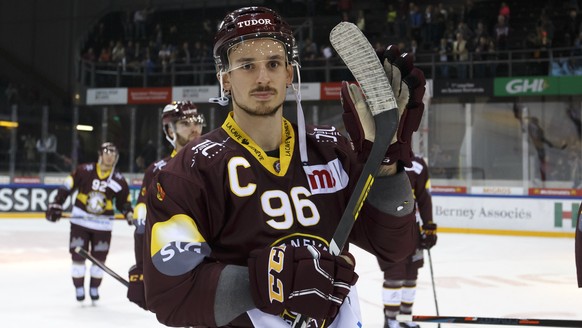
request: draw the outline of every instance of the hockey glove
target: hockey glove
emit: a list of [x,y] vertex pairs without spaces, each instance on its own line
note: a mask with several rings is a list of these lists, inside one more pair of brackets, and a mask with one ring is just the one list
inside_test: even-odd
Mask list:
[[435,223],[431,222],[428,223],[423,225],[422,230],[420,243],[420,247],[423,249],[431,249],[436,244],[437,240],[437,233],[436,235],[437,226]]
[[46,219],[51,222],[57,222],[62,216],[62,205],[58,203],[50,203],[45,214]]
[[128,224],[129,225],[133,225],[133,210],[130,203],[125,203],[123,206],[121,211]]
[[[423,99],[426,83],[423,72],[414,67],[412,56],[406,53],[401,54],[396,45],[390,45],[383,54],[379,54],[380,60],[383,64],[385,72],[392,87],[397,103],[399,114],[399,127],[389,146],[383,164],[393,164],[399,161],[407,167],[411,166],[412,153],[411,149],[412,133],[418,129],[424,109]],[[368,109],[365,99],[358,86],[343,81],[340,95],[344,111],[343,117],[344,123],[360,160],[366,160],[376,135],[373,118]]]
[[129,300],[145,310],[147,310],[145,296],[145,292],[143,278],[143,273],[141,268],[139,268],[134,264],[129,271],[129,284],[127,293],[127,297]]
[[353,256],[348,253],[338,256],[334,256],[324,250],[311,246],[294,247],[288,246],[278,246],[252,252],[248,261],[249,275],[252,296],[256,307],[264,312],[276,315],[282,314],[285,310],[305,315],[314,319],[332,318],[336,316],[342,303],[350,291],[351,286],[356,283],[358,276],[354,271],[355,263]]

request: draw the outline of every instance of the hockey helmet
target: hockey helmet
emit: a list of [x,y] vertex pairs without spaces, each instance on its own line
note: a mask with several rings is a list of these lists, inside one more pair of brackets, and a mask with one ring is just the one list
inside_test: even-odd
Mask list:
[[100,146],[99,151],[99,155],[101,155],[104,153],[114,153],[119,154],[118,150],[116,146],[116,145],[111,142],[105,142]]
[[173,101],[173,102],[165,106],[162,112],[162,122],[165,128],[168,124],[173,124],[180,120],[189,119],[193,122],[205,126],[204,114],[198,113],[197,106],[193,103],[189,101]]
[[283,43],[287,56],[287,61],[294,65],[298,65],[298,48],[291,27],[282,18],[278,13],[268,8],[254,6],[241,8],[230,13],[223,19],[215,36],[214,43],[213,54],[216,66],[218,72],[224,72],[229,69],[228,54],[229,50],[233,46],[245,40],[260,38],[270,38],[275,39]]
[[187,120],[193,123],[201,125],[202,127],[206,126],[204,115],[198,112],[197,107],[195,104],[189,101],[173,101],[173,102],[165,106],[162,112],[162,118],[163,130],[167,140],[171,143],[174,148],[176,147],[176,141],[177,135],[174,133],[173,137],[170,136],[169,131],[171,128],[175,133],[175,123],[181,120]]

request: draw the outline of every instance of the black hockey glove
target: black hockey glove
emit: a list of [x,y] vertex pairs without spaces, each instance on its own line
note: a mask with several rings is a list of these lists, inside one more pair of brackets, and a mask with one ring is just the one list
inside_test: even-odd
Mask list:
[[141,268],[139,268],[134,264],[129,271],[129,284],[128,288],[127,297],[129,300],[145,310],[147,310],[145,296],[145,292],[143,278],[143,273]]
[[51,222],[57,222],[62,216],[62,205],[58,203],[50,203],[45,214],[46,219]]
[[123,206],[121,211],[124,217],[128,224],[129,225],[133,225],[133,209],[130,203],[125,203]]
[[436,235],[437,226],[435,223],[431,222],[428,223],[423,225],[422,230],[420,243],[420,247],[423,249],[431,249],[436,244],[437,240],[437,233]]
[[290,246],[278,246],[251,252],[248,262],[249,274],[252,296],[256,307],[264,312],[276,315],[282,314],[285,310],[298,313],[316,319],[334,318],[337,314],[342,303],[359,277],[354,271],[355,261],[349,252],[338,256],[334,256],[324,250],[311,246],[294,247]]

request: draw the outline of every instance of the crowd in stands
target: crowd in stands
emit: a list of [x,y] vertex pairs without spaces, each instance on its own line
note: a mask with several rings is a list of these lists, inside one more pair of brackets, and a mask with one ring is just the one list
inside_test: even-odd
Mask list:
[[[298,38],[302,64],[307,67],[321,65],[321,61],[331,60],[336,55],[327,40],[329,28],[322,26],[328,17],[334,26],[340,20],[354,22],[379,50],[388,44],[397,43],[402,50],[414,54],[418,62],[430,62],[433,55],[439,63],[436,77],[453,78],[495,77],[498,67],[491,61],[502,57],[505,50],[522,50],[522,58],[547,59],[547,49],[570,48],[551,61],[547,60],[539,65],[527,65],[522,75],[545,75],[582,74],[582,55],[582,32],[578,1],[545,1],[535,5],[522,1],[461,0],[436,3],[429,1],[377,1],[357,2],[350,0],[323,1],[303,0],[278,0],[264,3],[289,15],[314,20],[314,36]],[[201,9],[166,12],[147,8],[111,14],[101,20],[90,34],[83,50],[82,57],[85,61],[118,65],[127,70],[152,72],[156,70],[166,72],[171,64],[212,63],[211,39],[223,15],[223,10]]]

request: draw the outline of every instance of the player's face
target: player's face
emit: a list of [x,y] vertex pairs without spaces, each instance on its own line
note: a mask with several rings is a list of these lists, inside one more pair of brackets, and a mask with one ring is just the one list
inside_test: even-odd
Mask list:
[[118,152],[107,149],[102,150],[101,159],[101,164],[103,168],[107,170],[112,168],[117,158],[117,153]]
[[263,116],[273,115],[280,109],[285,99],[287,85],[292,84],[293,74],[293,67],[286,63],[286,52],[283,43],[273,39],[254,39],[238,43],[229,50],[229,56],[230,72],[224,75],[224,90],[230,90],[234,105],[234,110],[240,109],[252,115]]
[[189,141],[193,140],[201,135],[203,127],[200,123],[196,122],[194,116],[189,118],[183,119],[176,122],[175,126],[176,130],[176,143],[177,147],[182,147],[186,145]]

